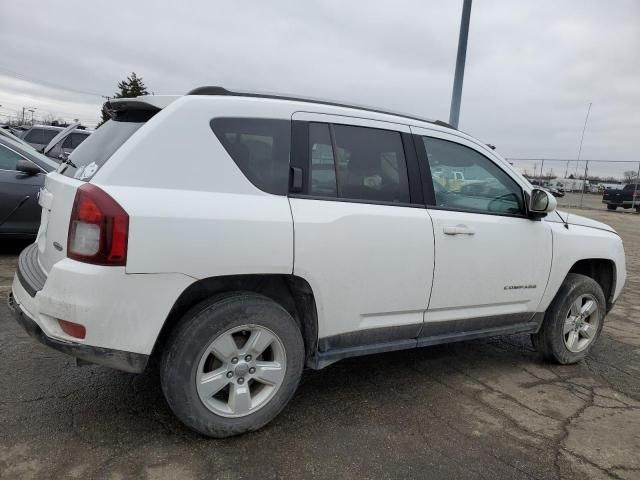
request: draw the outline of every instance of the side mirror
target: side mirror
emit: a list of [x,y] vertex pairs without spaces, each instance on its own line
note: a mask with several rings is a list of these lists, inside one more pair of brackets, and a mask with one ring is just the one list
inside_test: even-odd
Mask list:
[[37,174],[42,173],[42,170],[36,165],[24,159],[19,159],[16,164],[16,169],[18,172],[26,174],[28,176],[32,176]]
[[557,206],[557,200],[551,193],[539,188],[533,188],[529,197],[529,203],[528,208],[529,212],[533,218],[540,218],[546,216],[546,214],[553,212]]

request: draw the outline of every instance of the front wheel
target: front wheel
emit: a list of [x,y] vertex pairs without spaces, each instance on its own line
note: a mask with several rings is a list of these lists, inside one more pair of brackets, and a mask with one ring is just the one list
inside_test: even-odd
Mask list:
[[608,204],[607,205],[607,209],[610,210],[616,210],[617,208],[617,206],[616,205]]
[[179,419],[187,426],[204,435],[220,438],[255,430],[269,422],[285,407],[297,388],[304,366],[304,345],[299,327],[289,313],[278,304],[264,296],[251,293],[239,293],[211,299],[200,303],[186,314],[163,355],[161,365],[161,384],[168,404]]
[[583,275],[570,273],[566,278],[548,309],[541,327],[539,331],[531,336],[534,347],[547,359],[562,364],[570,364],[579,362],[586,356],[600,334],[603,326],[606,309],[606,301],[601,287],[596,281],[589,277]]

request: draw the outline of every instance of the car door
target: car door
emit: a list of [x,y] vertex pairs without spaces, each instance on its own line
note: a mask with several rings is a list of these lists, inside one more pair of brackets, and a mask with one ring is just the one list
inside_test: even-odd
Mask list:
[[0,234],[16,234],[25,235],[36,234],[40,221],[40,210],[37,197],[39,190],[43,184],[45,174],[29,175],[16,171],[17,160],[29,160],[6,146],[0,144]]
[[[421,336],[423,343],[429,343],[441,336],[469,335],[474,332],[498,333],[525,329],[535,324],[535,315],[547,282],[551,266],[552,238],[550,229],[546,222],[532,220],[527,217],[523,185],[501,160],[475,143],[456,135],[412,127],[419,159],[427,177],[425,189],[429,213],[433,222],[435,245],[435,267],[432,293]],[[429,175],[434,170],[438,175]]]
[[290,202],[294,224],[294,274],[306,279],[314,291],[318,318],[319,350],[324,359],[363,353],[415,346],[428,302],[433,270],[433,232],[431,222],[424,206],[415,149],[407,126],[347,117],[297,112],[293,117],[292,180]]

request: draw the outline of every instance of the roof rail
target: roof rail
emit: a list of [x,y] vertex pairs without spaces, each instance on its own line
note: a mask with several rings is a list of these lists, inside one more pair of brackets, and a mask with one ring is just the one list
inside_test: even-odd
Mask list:
[[440,126],[456,130],[453,126],[445,122],[418,117],[413,115],[390,111],[354,104],[347,104],[335,101],[305,97],[299,97],[273,93],[264,93],[240,91],[232,91],[220,86],[201,86],[190,91],[186,94],[189,95],[235,96],[285,100],[313,103],[324,105],[358,109],[370,112],[398,116],[429,123]]

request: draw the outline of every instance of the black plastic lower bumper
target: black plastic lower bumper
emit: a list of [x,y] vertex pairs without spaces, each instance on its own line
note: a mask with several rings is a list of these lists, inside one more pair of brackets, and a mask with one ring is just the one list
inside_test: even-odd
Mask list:
[[26,331],[30,335],[41,343],[49,347],[90,363],[94,363],[120,370],[133,373],[139,373],[143,372],[147,364],[149,356],[147,355],[129,352],[61,341],[47,336],[33,319],[24,314],[18,303],[10,291],[8,299],[8,305],[16,320]]

